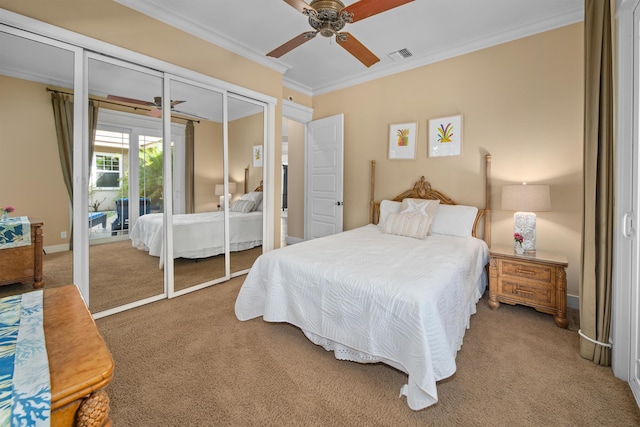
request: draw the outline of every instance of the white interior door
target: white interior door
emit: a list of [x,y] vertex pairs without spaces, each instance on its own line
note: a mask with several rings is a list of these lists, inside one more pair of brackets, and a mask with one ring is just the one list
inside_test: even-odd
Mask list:
[[305,211],[305,240],[321,237],[337,233],[343,231],[343,160],[344,138],[344,114],[333,116],[309,122],[307,129],[306,166],[305,198],[306,202]]

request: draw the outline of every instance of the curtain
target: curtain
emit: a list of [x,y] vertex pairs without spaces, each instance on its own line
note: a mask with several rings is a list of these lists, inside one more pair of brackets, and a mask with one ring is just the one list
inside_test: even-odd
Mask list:
[[186,125],[185,134],[185,205],[186,213],[195,213],[194,181],[194,124],[192,120],[189,120]]
[[[71,96],[53,91],[51,94],[54,117],[60,162],[64,181],[67,189],[71,206],[73,209],[73,117],[74,113],[73,108],[73,103]],[[89,101],[89,168],[89,173],[91,170],[99,107],[99,103],[93,101]],[[73,250],[73,223],[70,229],[70,250]]]
[[582,246],[580,285],[580,355],[602,366],[609,366],[611,362],[611,350],[609,344],[611,320],[613,230],[614,217],[613,206],[614,186],[613,95],[611,12],[610,0],[585,0],[585,75],[583,184],[584,188]]

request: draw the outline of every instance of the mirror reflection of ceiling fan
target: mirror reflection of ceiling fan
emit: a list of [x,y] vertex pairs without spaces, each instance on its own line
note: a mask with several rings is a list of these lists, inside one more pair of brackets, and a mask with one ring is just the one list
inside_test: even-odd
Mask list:
[[408,3],[415,0],[361,0],[346,7],[340,0],[313,0],[308,4],[302,0],[283,0],[306,16],[313,30],[300,34],[267,54],[267,56],[278,58],[313,38],[318,34],[327,37],[335,36],[336,42],[366,66],[369,67],[381,60],[348,32],[340,32],[346,24],[355,22]]
[[[154,97],[154,101],[153,102],[119,96],[113,95],[108,95],[107,98],[109,100],[123,102],[125,103],[141,105],[151,107],[150,111],[146,114],[152,117],[161,117],[162,109],[162,97],[158,96]],[[171,100],[171,110],[177,113],[182,113],[174,109],[174,106],[182,103],[186,101],[175,100]],[[183,113],[188,115],[190,113]]]

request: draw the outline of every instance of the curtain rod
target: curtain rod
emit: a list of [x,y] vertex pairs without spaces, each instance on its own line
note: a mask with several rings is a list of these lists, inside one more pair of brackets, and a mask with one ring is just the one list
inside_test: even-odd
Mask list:
[[[136,110],[151,111],[153,110],[142,107],[137,107],[111,101],[94,98],[90,96],[89,99],[103,103],[115,105],[133,109]],[[171,114],[171,117],[177,119],[188,121],[192,121],[196,123],[200,123],[200,120],[191,119]],[[66,94],[69,95],[74,96],[74,94],[70,92],[63,91],[49,88],[46,88],[46,91],[50,92]]]

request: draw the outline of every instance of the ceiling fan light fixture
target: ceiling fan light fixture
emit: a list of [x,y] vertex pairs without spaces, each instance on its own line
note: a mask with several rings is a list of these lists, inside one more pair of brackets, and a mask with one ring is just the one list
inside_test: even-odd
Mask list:
[[335,35],[336,42],[364,65],[368,67],[381,60],[353,36],[347,32],[341,32],[347,23],[359,21],[416,0],[359,0],[346,7],[341,0],[312,0],[309,4],[302,0],[283,0],[289,5],[293,7],[307,17],[310,25],[315,31],[302,33],[266,54],[268,56],[278,58],[306,42],[318,34],[328,38]]

